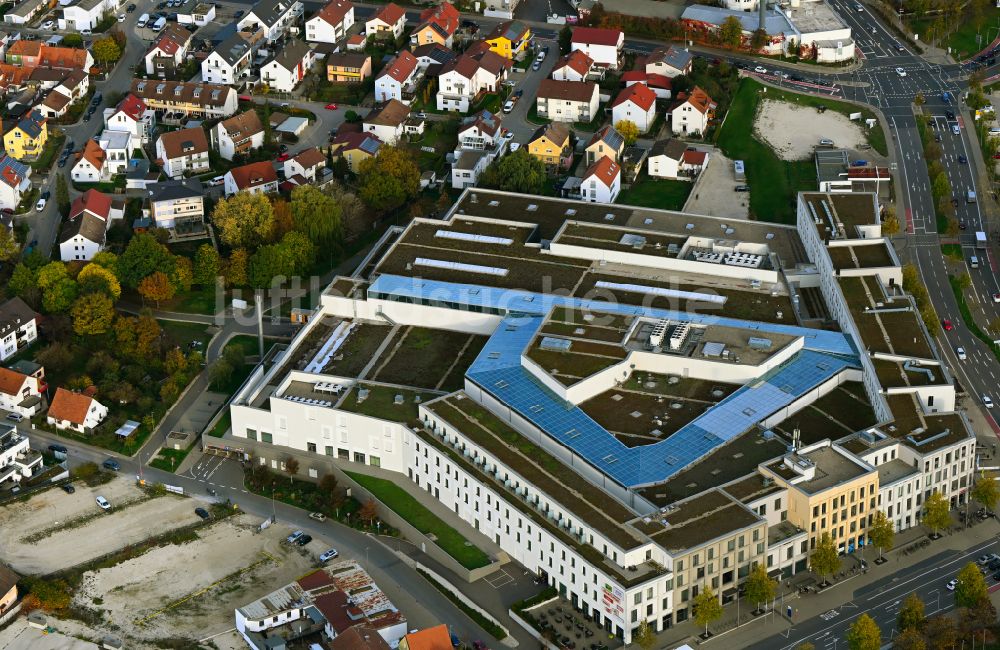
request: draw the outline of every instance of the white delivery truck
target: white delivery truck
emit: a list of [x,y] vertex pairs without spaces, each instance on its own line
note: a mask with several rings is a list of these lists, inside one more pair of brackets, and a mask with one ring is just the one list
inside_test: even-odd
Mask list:
[[137,27],[141,28],[145,27],[149,20],[149,13],[143,13],[139,18],[137,22]]
[[977,231],[975,234],[976,238],[976,248],[978,249],[985,250],[987,246],[987,237],[985,232],[981,231]]

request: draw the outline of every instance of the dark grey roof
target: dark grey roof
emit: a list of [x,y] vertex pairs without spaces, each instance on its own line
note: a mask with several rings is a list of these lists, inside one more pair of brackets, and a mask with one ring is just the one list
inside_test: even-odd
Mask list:
[[437,43],[426,44],[421,45],[412,50],[412,54],[418,59],[426,57],[438,64],[444,64],[456,58],[456,53],[452,50],[445,47]]
[[250,45],[239,33],[235,33],[223,41],[215,48],[214,52],[218,54],[230,65],[234,65],[244,56],[250,51]]
[[284,13],[294,4],[294,0],[262,0],[254,5],[250,12],[260,20],[261,22],[269,27],[275,25]]
[[79,235],[90,241],[103,245],[106,237],[107,224],[101,219],[88,212],[82,212],[77,218],[69,220],[64,224],[59,236],[59,240],[60,244],[70,240],[75,236]]
[[5,337],[11,332],[22,326],[25,323],[36,318],[36,314],[24,301],[17,297],[14,297],[0,305],[0,337]]
[[196,178],[187,178],[189,179],[165,181],[153,184],[148,190],[149,200],[153,202],[178,199],[204,195],[203,187],[201,181]]
[[281,52],[276,55],[273,60],[286,70],[294,70],[302,61],[311,48],[305,41],[291,40],[286,43]]
[[668,138],[670,139],[656,141],[650,151],[650,157],[655,157],[662,154],[673,160],[680,160],[687,148],[687,144],[679,140]]
[[684,70],[691,61],[692,57],[691,53],[686,50],[670,46],[666,48],[659,48],[651,55],[650,60],[656,60],[661,61],[674,68],[680,70]]
[[600,140],[601,140],[612,149],[617,152],[619,151],[624,143],[624,138],[613,126],[607,125],[594,134],[590,141],[587,145],[588,147]]

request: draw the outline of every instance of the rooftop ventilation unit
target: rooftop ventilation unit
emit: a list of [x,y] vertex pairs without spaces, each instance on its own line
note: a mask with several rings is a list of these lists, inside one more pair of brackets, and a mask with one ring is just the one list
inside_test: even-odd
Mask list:
[[663,339],[667,331],[668,325],[668,321],[664,319],[660,319],[654,326],[650,335],[649,342],[652,347],[662,347],[663,343]]
[[686,322],[674,326],[669,338],[669,345],[670,349],[676,351],[680,350],[690,331],[690,324]]

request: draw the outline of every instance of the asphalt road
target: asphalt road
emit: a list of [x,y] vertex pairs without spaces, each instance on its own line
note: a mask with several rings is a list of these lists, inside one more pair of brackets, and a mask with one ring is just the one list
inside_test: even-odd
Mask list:
[[[954,593],[946,588],[948,581],[954,578],[962,567],[969,562],[975,562],[979,556],[1000,551],[1000,543],[994,541],[968,547],[961,551],[946,551],[918,563],[910,565],[852,592],[849,600],[821,614],[802,621],[794,620],[784,634],[775,635],[765,641],[749,646],[754,650],[791,650],[808,641],[821,650],[834,650],[847,647],[846,639],[849,628],[860,614],[866,613],[873,618],[880,627],[884,641],[894,637],[897,616],[903,600],[913,592],[925,602],[925,612],[928,617],[955,609]],[[807,594],[804,599],[825,598],[824,594]],[[988,586],[996,583],[990,576],[986,578]]]

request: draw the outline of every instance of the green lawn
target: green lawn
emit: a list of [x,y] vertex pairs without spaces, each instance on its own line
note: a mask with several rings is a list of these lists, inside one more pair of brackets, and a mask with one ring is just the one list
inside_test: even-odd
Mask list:
[[[190,346],[193,341],[201,341],[204,347],[211,338],[207,332],[207,325],[199,323],[191,323],[163,320],[157,320],[165,335],[171,338],[174,343],[186,351],[190,349]],[[204,350],[203,346],[199,349]]]
[[693,187],[693,183],[679,180],[656,180],[648,178],[642,178],[627,190],[622,191],[618,198],[617,202],[623,204],[669,210],[681,210]]
[[[753,136],[753,122],[760,99],[761,84],[744,78],[734,98],[725,122],[717,137],[717,143],[728,158],[745,161],[747,181],[751,188],[750,205],[752,215],[758,220],[789,224],[795,223],[795,199],[798,192],[815,190],[817,186],[816,170],[813,160],[787,162],[780,159],[769,146],[758,141]],[[782,98],[780,94],[768,89],[768,99]]]
[[225,412],[219,419],[213,428],[205,433],[210,436],[221,438],[231,426],[231,415],[228,406]]
[[384,504],[391,509],[424,534],[434,534],[438,545],[467,569],[474,569],[486,566],[490,563],[488,556],[476,546],[472,545],[457,531],[440,519],[399,486],[390,481],[357,473],[347,472],[348,476],[367,489]]
[[[971,58],[988,46],[997,35],[1000,28],[1000,8],[988,6],[985,12],[985,16],[981,29],[977,27],[971,16],[971,11],[967,11],[961,19],[948,21],[949,27],[956,26],[947,36],[940,46],[951,48],[952,56],[957,60],[961,60]],[[936,19],[929,17],[907,19],[907,25],[923,40],[927,40],[927,34]]]
[[943,255],[956,261],[964,261],[964,256],[962,250],[961,245],[957,244],[943,244],[941,247]]
[[176,450],[172,448],[161,448],[157,456],[153,458],[149,464],[152,467],[166,471],[174,472],[181,464],[193,447],[181,450]]
[[49,170],[55,157],[62,149],[66,139],[65,135],[61,131],[55,134],[50,133],[42,152],[35,161],[31,162],[30,166],[34,172],[44,172]]

